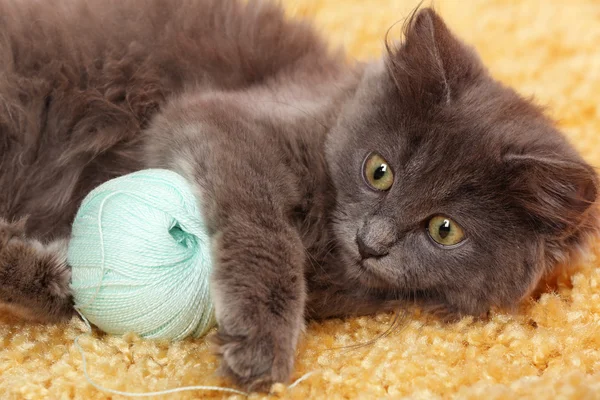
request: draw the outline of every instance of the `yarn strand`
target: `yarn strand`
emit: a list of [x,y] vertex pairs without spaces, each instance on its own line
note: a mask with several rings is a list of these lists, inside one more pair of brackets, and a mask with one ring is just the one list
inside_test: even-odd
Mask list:
[[[93,381],[89,375],[87,368],[87,362],[84,351],[79,342],[80,337],[86,333],[84,332],[75,338],[74,343],[82,358],[82,367],[84,376],[87,382],[98,390],[108,393],[130,397],[146,397],[173,394],[186,391],[195,391],[199,390],[206,391],[218,391],[236,394],[248,397],[249,393],[231,388],[212,386],[196,385],[198,386],[188,386],[152,392],[137,393],[133,392],[128,392],[107,388]],[[92,332],[92,328],[89,322],[82,313],[76,310],[84,322],[88,330],[87,334]]]
[[[84,332],[75,338],[74,343],[82,359],[82,367],[84,376],[87,382],[94,387],[102,392],[129,397],[145,397],[167,395],[189,391],[217,391],[241,395],[241,396],[248,397],[250,393],[231,388],[225,387],[211,386],[203,385],[187,386],[159,391],[149,392],[127,392],[105,387],[97,383],[92,380],[87,369],[87,362],[84,351],[79,342],[81,336],[92,333],[92,326],[82,313],[76,310],[82,319],[87,328],[88,332]],[[297,386],[302,382],[309,378],[318,371],[310,371],[299,378],[286,388],[291,389]]]

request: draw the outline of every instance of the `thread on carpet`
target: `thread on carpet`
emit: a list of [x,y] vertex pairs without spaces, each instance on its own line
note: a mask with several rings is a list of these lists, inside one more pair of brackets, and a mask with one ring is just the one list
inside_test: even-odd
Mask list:
[[397,333],[401,332],[407,328],[407,323],[409,315],[407,311],[403,309],[397,309],[391,322],[389,327],[383,332],[379,334],[373,338],[365,342],[360,342],[356,344],[344,346],[327,348],[327,351],[338,350],[352,351],[361,348],[369,346],[377,342],[377,341],[390,335],[393,333]]
[[176,173],[168,170],[151,169],[137,172],[108,181],[91,192],[82,203],[74,222],[68,257],[72,270],[72,288],[76,308],[93,324],[111,335],[133,332],[144,338],[178,340],[189,336],[200,337],[215,325],[214,311],[209,289],[209,278],[212,267],[210,239],[199,208],[197,195],[186,180]]
[[[107,393],[129,397],[147,397],[173,394],[188,391],[218,391],[228,393],[236,394],[248,397],[250,393],[244,392],[236,389],[224,387],[199,385],[191,386],[187,386],[159,391],[149,392],[128,392],[107,388],[93,381],[90,376],[87,369],[87,362],[84,351],[79,342],[80,337],[87,333],[92,334],[92,328],[90,323],[84,315],[76,309],[86,326],[88,331],[77,336],[73,342],[81,356],[82,360],[82,367],[84,376],[87,382],[94,387],[99,390]],[[307,379],[318,371],[310,371],[299,378],[288,386],[288,389],[292,389],[302,382]]]

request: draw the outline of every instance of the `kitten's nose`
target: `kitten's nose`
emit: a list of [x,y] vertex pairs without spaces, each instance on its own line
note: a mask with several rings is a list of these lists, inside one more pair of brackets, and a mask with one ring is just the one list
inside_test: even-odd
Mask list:
[[384,256],[388,254],[391,247],[396,240],[396,230],[392,221],[386,218],[378,217],[373,217],[370,219],[365,221],[365,222],[357,234],[356,239],[357,246],[362,259]]
[[380,257],[388,254],[388,250],[380,247],[378,248],[374,248],[365,243],[361,237],[357,236],[356,240],[358,247],[359,252],[363,260],[369,258],[376,257]]

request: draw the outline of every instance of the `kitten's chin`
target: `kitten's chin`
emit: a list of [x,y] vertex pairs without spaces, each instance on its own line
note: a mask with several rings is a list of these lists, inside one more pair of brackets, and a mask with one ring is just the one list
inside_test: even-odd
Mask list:
[[360,258],[355,258],[347,263],[348,266],[347,273],[353,280],[358,281],[359,284],[365,287],[373,289],[393,289],[390,279],[381,275],[372,259],[361,260]]

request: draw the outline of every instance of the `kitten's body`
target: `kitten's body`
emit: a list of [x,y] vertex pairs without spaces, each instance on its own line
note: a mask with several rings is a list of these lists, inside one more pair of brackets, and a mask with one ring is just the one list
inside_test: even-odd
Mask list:
[[[334,123],[342,103],[360,79],[361,65],[348,70],[341,52],[332,54],[306,23],[291,24],[284,20],[280,9],[258,1],[245,8],[233,1],[179,2],[179,10],[168,2],[156,0],[139,9],[136,1],[114,3],[70,1],[51,7],[4,2],[2,14],[8,16],[6,30],[10,35],[1,46],[5,59],[2,82],[2,161],[0,215],[8,222],[28,218],[20,223],[28,238],[49,242],[69,237],[71,222],[82,198],[92,189],[108,179],[144,168],[161,167],[173,169],[191,179],[195,161],[189,150],[199,145],[197,157],[204,158],[214,146],[245,168],[270,156],[283,176],[260,176],[264,181],[279,180],[283,199],[276,202],[292,215],[310,258],[311,270],[330,265],[335,254],[328,222],[335,198],[323,153],[325,136]],[[265,130],[256,137],[243,137],[256,129],[240,132],[237,126],[222,129],[228,133],[210,138],[194,137],[189,147],[175,148],[160,125],[192,117],[183,115],[194,102],[194,107],[213,106],[215,118],[224,124],[257,124]],[[215,185],[236,189],[226,169],[205,174],[214,177]],[[232,207],[244,209],[238,198],[226,193],[220,205],[221,209],[230,198],[236,202]],[[150,130],[145,131],[154,115],[166,105],[167,109]],[[40,308],[39,319],[54,319],[53,311]],[[219,204],[213,193],[207,193],[206,199]],[[129,23],[137,17],[141,23]]]
[[[512,306],[574,246],[595,229],[588,205],[596,199],[596,177],[536,108],[491,80],[472,52],[455,39],[431,10],[421,13],[410,23],[405,47],[390,53],[385,63],[347,66],[341,53],[331,53],[306,22],[287,22],[279,8],[259,0],[244,6],[233,0],[178,0],[124,1],[66,0],[56,4],[2,0],[0,4],[0,188],[0,293],[0,306],[31,319],[58,320],[72,315],[64,250],[76,208],[90,189],[111,178],[146,167],[172,168],[194,183],[214,240],[216,263],[213,285],[224,371],[241,383],[258,388],[289,377],[296,341],[305,317],[325,317],[366,313],[395,307],[404,299],[416,297],[459,314],[485,312],[491,305]],[[447,201],[460,196],[473,204],[455,212],[472,236],[450,256],[428,248],[421,224],[428,215],[454,209]],[[371,151],[383,152],[396,172],[396,182],[387,193],[366,189],[360,173],[364,157]],[[486,246],[478,237],[488,227],[473,220],[487,217],[477,208],[480,202],[488,212],[497,209],[503,216],[489,220],[510,222],[513,232]],[[444,182],[430,170],[445,163],[438,147],[464,153],[463,163],[446,163],[453,177]],[[361,258],[355,244],[359,237],[378,257]],[[427,269],[441,258],[449,263],[439,271]],[[440,128],[464,134],[449,139]],[[530,175],[519,169],[522,158],[535,163],[523,167]],[[403,187],[419,196],[411,198],[399,192]],[[478,128],[492,145],[471,132]],[[481,254],[483,266],[478,266],[472,254]],[[535,172],[540,163],[546,179]]]
[[[142,168],[148,160],[140,143],[145,143],[148,135],[143,132],[151,119],[168,100],[189,92],[193,95],[210,95],[218,92],[243,93],[250,100],[273,101],[260,106],[264,110],[281,110],[273,116],[288,114],[297,120],[308,119],[315,112],[326,115],[327,111],[316,107],[326,88],[316,85],[343,73],[338,57],[330,57],[321,43],[307,26],[285,24],[278,9],[268,5],[251,5],[248,12],[233,1],[183,1],[172,7],[169,2],[153,1],[141,8],[135,1],[120,2],[66,1],[51,6],[29,2],[3,2],[0,6],[3,19],[1,94],[2,130],[2,164],[0,213],[9,219],[28,214],[27,233],[43,239],[68,236],[70,223],[82,197],[100,182]],[[261,90],[252,96],[246,89],[258,86]],[[307,110],[298,101],[298,97],[312,107]],[[313,85],[302,86],[301,81],[313,80]],[[273,34],[280,39],[268,39]]]

